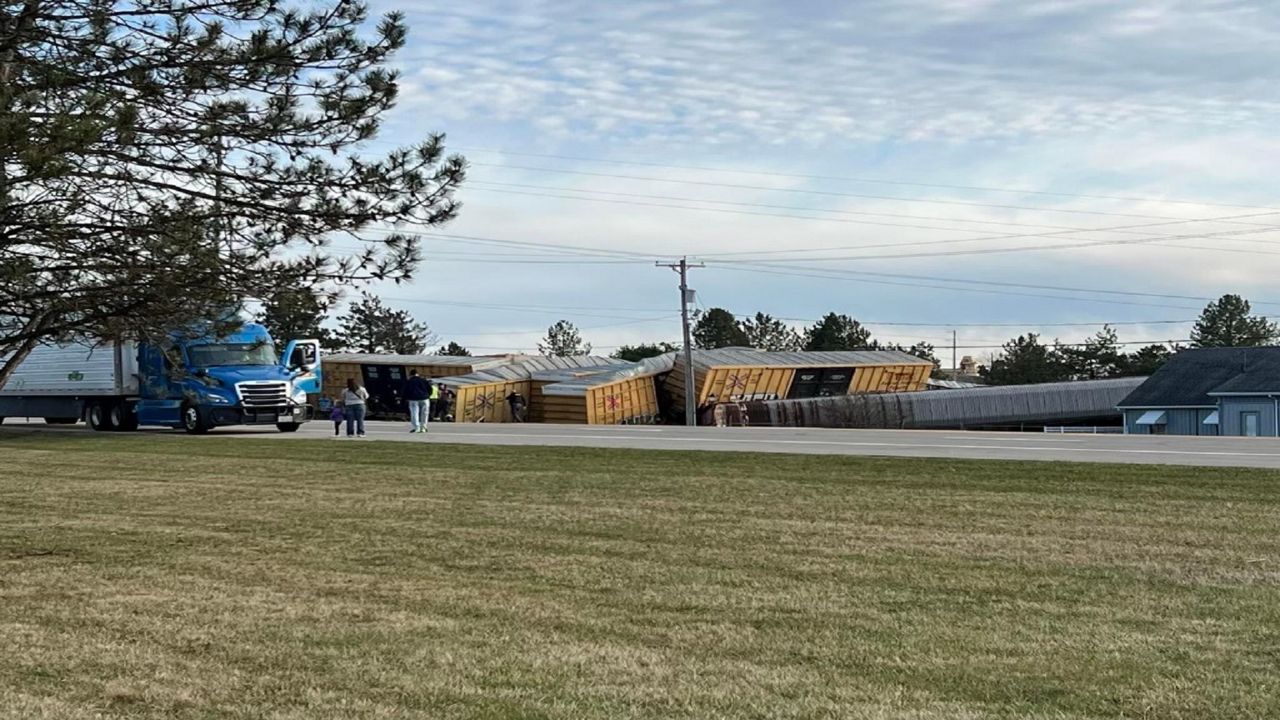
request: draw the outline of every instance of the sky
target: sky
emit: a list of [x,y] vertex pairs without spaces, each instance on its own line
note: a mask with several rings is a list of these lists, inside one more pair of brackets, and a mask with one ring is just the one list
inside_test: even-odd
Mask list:
[[954,330],[961,355],[989,356],[1002,341],[1028,330],[1075,343],[1111,321],[1127,342],[1185,339],[1204,301],[1230,291],[1244,294],[1261,313],[1280,314],[1280,289],[1271,288],[1280,268],[1280,124],[1280,7],[1263,0],[846,0],[839,2],[675,2],[375,0],[374,12],[403,11],[410,39],[393,64],[401,71],[401,100],[367,151],[373,155],[441,130],[471,165],[458,219],[423,236],[427,260],[411,284],[375,289],[392,305],[410,311],[442,337],[483,353],[533,349],[549,325],[562,318],[573,322],[602,355],[622,344],[679,340],[677,276],[653,263],[686,256],[707,266],[690,272],[699,305],[786,318],[799,327],[833,310],[862,320],[885,342],[949,344]]

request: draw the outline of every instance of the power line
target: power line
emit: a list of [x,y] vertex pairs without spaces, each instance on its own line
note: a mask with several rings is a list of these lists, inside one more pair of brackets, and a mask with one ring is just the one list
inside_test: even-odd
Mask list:
[[549,154],[521,152],[498,149],[456,147],[459,152],[480,152],[512,156],[658,168],[786,178],[887,185],[894,186],[946,189],[1085,199],[1131,202],[1143,202],[1243,209],[1280,210],[1274,207],[1176,199],[1092,194],[972,185],[916,182],[863,177],[822,175],[727,169],[702,166],[684,165]]
[[[719,187],[769,192],[779,192],[834,197],[842,197],[916,203],[1031,211],[1158,220],[1178,220],[1183,218],[1166,216],[1068,208],[1055,208],[952,200],[912,198],[793,188],[783,188],[743,184],[676,179],[647,176],[638,176],[567,169],[485,163],[470,163],[478,167],[488,167],[529,172],[540,172],[562,174],[707,187]],[[1266,208],[1277,213],[1280,209]]]
[[[615,197],[702,203],[729,206],[787,210],[867,217],[880,217],[1030,228],[1060,231],[1064,234],[1099,232],[1155,237],[1161,234],[1128,229],[1132,227],[1157,227],[1171,224],[1204,223],[1280,214],[1280,210],[1273,212],[1231,216],[1224,218],[1182,219],[1172,222],[1149,223],[1133,226],[1103,227],[1083,227],[951,217],[804,207],[700,198],[674,195],[659,195],[574,188],[526,183],[512,183],[488,181],[472,181],[467,185],[497,186],[503,188],[519,188],[593,195],[605,195]],[[762,214],[767,216],[833,222],[841,222],[953,232],[988,232],[982,228],[965,228],[950,226],[921,225],[864,221],[848,221],[832,218],[774,214]],[[600,198],[539,194],[541,196],[592,201]],[[719,209],[689,206],[661,205],[678,209],[715,211]],[[999,236],[1005,238],[1029,237],[1027,234]],[[1251,240],[1236,241],[1271,244],[1275,242]],[[1280,225],[1265,225],[1280,231]],[[961,238],[955,242],[969,242]],[[755,254],[748,251],[741,254]]]
[[578,310],[589,311],[650,313],[657,312],[669,312],[667,308],[626,308],[591,306],[538,305],[493,303],[478,303],[440,300],[425,298],[400,298],[384,296],[384,299],[398,301],[437,305],[487,309],[522,310],[574,311]]
[[[670,195],[656,195],[543,185],[528,183],[513,183],[478,180],[468,182],[468,188],[478,185],[588,194],[608,195],[617,197],[685,202],[693,202],[745,207],[860,216],[928,220],[1047,229],[1087,231],[1093,228],[1083,228],[1002,221],[879,212],[855,211],[839,209],[831,209],[709,199]],[[929,226],[901,225],[901,227],[919,227],[926,229],[979,232],[984,230]],[[804,218],[800,216],[776,215],[780,217],[796,217],[800,219],[833,220],[829,218]],[[578,198],[586,201],[595,198]],[[690,207],[689,209],[711,209]]]
[[[698,257],[779,254],[844,249],[868,249],[947,245],[1009,239],[1050,237],[1097,232],[1123,232],[1131,228],[1155,227],[1179,224],[1231,222],[1233,218],[1243,218],[1276,215],[1279,211],[1222,218],[1194,218],[1126,226],[1072,229],[1042,233],[1025,233],[942,240],[901,242],[818,248],[702,254]],[[829,222],[959,232],[979,232],[975,229],[912,225],[908,224],[793,215],[622,200],[511,190],[502,190],[481,187],[474,189],[487,192],[627,205]],[[1078,243],[1043,246],[1020,246],[1013,248],[996,248],[968,251],[968,254],[981,254],[1079,248],[1097,246],[1133,244],[1162,244],[1172,240],[1216,238],[1238,242],[1265,242],[1229,236],[1279,231],[1279,225],[1252,224],[1260,229],[1174,235],[1162,235],[1151,233],[1126,233],[1144,235],[1141,239],[1127,241],[1115,240],[1096,240]],[[1265,255],[1280,254],[1275,252],[1239,249],[1181,245],[1164,245],[1165,247]],[[932,254],[858,256],[849,259],[896,259],[902,257],[932,257]],[[827,258],[800,258],[818,260]],[[717,202],[696,200],[694,202]]]
[[1202,309],[1197,307],[1124,300],[1108,298],[1094,298],[1001,290],[982,288],[959,287],[872,279],[857,277],[764,269],[752,267],[709,265],[710,268],[725,270],[782,276],[815,278],[867,284],[943,290],[955,292],[964,292],[1008,296],[1043,298],[1079,302],[1087,302],[1107,304],[1153,307],[1169,309],[1196,310]]
[[[646,319],[626,316],[603,314],[592,312],[583,312],[572,309],[563,309],[555,308],[549,309],[526,306],[473,304],[469,303],[452,303],[443,301],[425,300],[410,298],[385,296],[384,300],[414,304],[423,304],[447,307],[463,307],[467,308],[500,310],[504,312],[515,312],[540,315],[556,315],[630,321]],[[665,312],[661,310],[652,310],[648,312]]]
[[[439,335],[445,337],[474,337],[510,335],[539,335],[547,332],[547,328],[524,330],[502,330],[486,332],[466,332],[462,333],[441,331],[433,331]],[[633,318],[614,323],[585,326],[576,329],[585,331],[610,328],[654,322],[667,321],[675,317],[675,314],[669,313],[668,314],[656,317],[638,318]]]
[[[950,278],[934,276],[834,269],[828,270],[817,268],[805,268],[803,269],[842,275],[866,276],[954,283],[983,286],[1041,289],[1069,292],[1076,292],[1150,298],[1203,301],[1208,302],[1217,299],[1208,297],[1136,291],[1112,290],[1011,282],[987,280],[974,280],[963,278]],[[1280,302],[1271,302],[1259,301],[1254,303],[1260,305],[1280,305]],[[759,263],[752,266],[772,268],[776,266]]]
[[[1164,236],[1123,240],[1094,240],[1068,244],[1040,245],[1024,245],[1003,247],[871,255],[855,255],[826,257],[780,258],[770,262],[792,262],[872,260],[945,257],[1043,251],[1048,250],[1078,249],[1096,247],[1148,245],[1170,240],[1216,238],[1273,231],[1278,228],[1224,231],[1220,232]],[[903,243],[896,246],[934,244],[943,244],[947,245],[993,238],[976,238],[964,240],[936,241],[924,243]],[[1269,255],[1273,252],[1238,249],[1234,252]],[[1176,246],[1193,249],[1218,251],[1222,248],[1193,246]],[[729,259],[720,262],[748,262]],[[710,258],[711,254],[699,257]]]
[[[736,262],[730,265],[725,261],[711,265],[718,269],[774,275],[842,280],[885,285],[927,288],[945,290],[1054,299],[1197,310],[1201,308],[1106,299],[1005,291],[976,288],[955,287],[859,278],[853,278],[863,275],[878,275],[869,272],[859,271],[788,266],[778,269],[766,263]],[[424,233],[428,236],[437,235],[463,242],[517,246],[550,247],[570,248],[592,252],[622,253],[629,257],[648,258],[652,257],[626,251],[601,250],[577,246],[557,245],[464,235]],[[1073,288],[1071,292],[1090,292],[1100,294],[1128,294],[1128,291],[1115,291],[1086,288]],[[1001,285],[994,281],[978,281],[944,278],[936,278],[937,282],[961,282],[973,284]],[[1208,301],[1213,299],[1193,296],[1149,294],[1145,296]],[[1042,285],[1008,284],[1017,287],[1043,288]],[[1280,305],[1280,303],[1262,301],[1254,304],[1265,305]],[[881,273],[881,275],[893,278],[894,274]],[[912,279],[925,276],[906,276]]]
[[[938,322],[934,323],[891,321],[877,321],[859,320],[860,324],[867,326],[943,328],[976,327],[980,328],[1011,327],[1037,328],[1044,327],[1086,327],[1168,325],[1192,323],[1196,320],[1158,320],[1136,321],[1045,322],[1035,321],[995,323],[955,322]],[[807,318],[776,316],[765,313],[774,319],[793,322],[812,323],[820,322],[819,318]],[[743,313],[727,311],[736,318],[753,318],[756,313]]]
[[[1109,343],[1118,346],[1129,346],[1170,345],[1190,343],[1191,339],[1150,339],[1146,340],[1132,341]],[[983,345],[956,345],[957,349],[1003,349],[1006,343]],[[1077,343],[1064,343],[1055,341],[1049,347],[1084,347],[1090,344],[1085,342]]]

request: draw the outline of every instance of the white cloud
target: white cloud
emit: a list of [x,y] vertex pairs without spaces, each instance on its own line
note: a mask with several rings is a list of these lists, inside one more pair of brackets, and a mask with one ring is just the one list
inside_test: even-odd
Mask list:
[[665,3],[556,2],[529,11],[524,3],[488,0],[458,10],[453,4],[416,2],[413,15],[442,24],[422,23],[403,62],[412,87],[407,103],[428,105],[445,119],[554,117],[557,124],[598,138],[631,141],[648,137],[720,138],[722,142],[823,143],[838,139],[964,139],[1097,131],[1119,123],[1264,124],[1280,109],[1271,79],[1279,55],[1280,19],[1250,2],[1029,2],[1025,0],[929,0],[851,3],[826,13],[774,3],[749,2],[676,8]]
[[[793,174],[874,176],[927,183],[1035,189],[1082,194],[1270,205],[1280,187],[1273,175],[1280,153],[1272,128],[1280,103],[1273,70],[1280,58],[1280,9],[1247,0],[869,0],[847,3],[698,2],[694,3],[479,0],[462,4],[410,2],[411,45],[403,54],[403,102],[389,126],[393,142],[441,126],[461,145]],[[472,186],[462,193],[467,206],[448,232],[645,253],[654,256],[896,243],[924,251],[917,243],[979,236],[969,233],[851,222],[970,227],[992,236],[1025,232],[1017,227],[965,221],[1029,224],[1027,235],[1062,227],[1107,227],[1159,221],[1057,211],[1200,218],[1249,213],[1249,209],[905,186],[473,154]],[[1280,256],[1238,251],[1280,252],[1261,234],[1169,243],[833,263],[835,268],[1202,296],[1238,291],[1272,300]],[[1035,286],[1000,295],[866,282],[868,278],[841,281],[707,269],[694,275],[706,304],[808,319],[833,309],[871,320],[1016,321],[1132,320],[1191,317],[1197,301],[1131,297],[1134,306],[1035,297]],[[530,312],[421,306],[424,319],[466,344],[527,348],[560,313],[542,305],[652,308],[674,303],[671,274],[648,265],[550,265],[444,261],[443,255],[479,247],[432,242],[440,257],[410,290],[421,298],[524,304]],[[582,318],[584,337],[600,345],[672,338],[680,332],[675,320],[603,327],[609,320]],[[821,215],[782,209],[714,206],[726,213],[673,209],[698,199],[846,211],[865,215],[826,214],[843,222],[778,218],[768,214]],[[558,168],[619,175],[756,186],[731,188],[519,170],[513,166]],[[1068,241],[1032,236],[954,246],[991,248]],[[1167,228],[1169,234],[1214,233],[1246,226],[1207,222]],[[1015,328],[963,330],[962,341],[1001,340]],[[1125,327],[1126,339],[1166,337],[1168,326]],[[1019,206],[1024,209],[893,201],[890,197]],[[940,329],[896,328],[894,340],[939,336]],[[858,198],[787,193],[797,188],[882,196]],[[1077,340],[1093,330],[1044,328],[1045,335]],[[1142,236],[1100,232],[1080,236],[1087,240],[1137,239]],[[542,189],[497,188],[485,182],[532,184]],[[584,195],[603,202],[515,194]],[[684,200],[625,198],[627,193],[677,197]],[[919,215],[921,219],[874,217],[866,213]]]

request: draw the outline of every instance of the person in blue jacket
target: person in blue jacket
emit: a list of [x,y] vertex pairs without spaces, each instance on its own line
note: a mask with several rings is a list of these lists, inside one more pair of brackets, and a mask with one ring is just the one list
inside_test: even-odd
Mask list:
[[404,386],[403,396],[408,402],[411,425],[411,433],[426,433],[429,420],[430,402],[433,390],[432,383],[420,376],[417,370],[410,370],[410,376]]

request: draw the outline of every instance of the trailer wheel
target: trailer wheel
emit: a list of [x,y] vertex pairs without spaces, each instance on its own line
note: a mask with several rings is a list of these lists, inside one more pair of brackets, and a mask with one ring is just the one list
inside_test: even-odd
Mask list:
[[287,433],[297,432],[301,427],[301,423],[277,423],[277,427],[280,432]]
[[110,418],[112,423],[116,430],[130,432],[137,430],[138,426],[138,420],[133,406],[127,403],[117,403],[112,405],[110,412]]
[[87,420],[89,427],[96,431],[102,432],[114,430],[115,426],[112,421],[112,403],[104,401],[91,403],[88,408],[87,416]]
[[205,416],[197,406],[184,403],[181,409],[181,419],[183,429],[189,434],[202,434],[206,433],[210,430],[210,426]]

